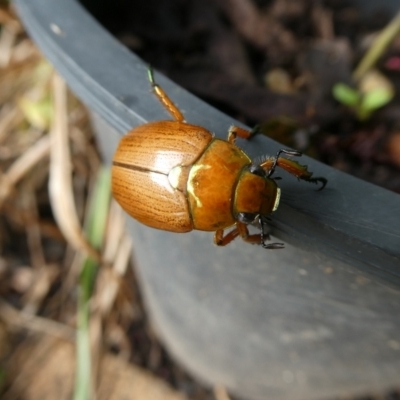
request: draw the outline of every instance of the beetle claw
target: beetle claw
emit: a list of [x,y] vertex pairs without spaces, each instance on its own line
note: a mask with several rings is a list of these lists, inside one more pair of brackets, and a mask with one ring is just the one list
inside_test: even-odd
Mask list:
[[259,221],[261,225],[261,244],[264,249],[280,249],[284,248],[284,244],[282,243],[272,243],[266,244],[265,242],[266,240],[270,240],[270,235],[267,233],[265,231],[266,224],[264,219],[266,218],[264,217],[262,218],[260,218]]
[[262,243],[262,247],[265,249],[282,249],[284,248],[284,244],[282,243],[274,243],[268,244]]
[[323,190],[327,183],[328,182],[326,178],[322,177],[317,177],[319,178],[314,178],[316,181],[316,183],[320,183],[322,184],[320,188],[316,190],[319,191]]
[[285,154],[289,156],[294,156],[298,157],[302,156],[302,152],[296,150],[282,149],[277,153],[276,159],[277,157],[278,159],[281,153]]
[[315,190],[317,191],[320,191],[324,189],[327,183],[328,182],[326,178],[322,177],[318,177],[314,178],[306,179],[308,180],[306,181],[317,184],[322,184],[320,185],[322,186]]

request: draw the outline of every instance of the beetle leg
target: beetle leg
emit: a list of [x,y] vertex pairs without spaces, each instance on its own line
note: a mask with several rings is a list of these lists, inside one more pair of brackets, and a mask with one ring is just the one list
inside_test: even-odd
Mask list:
[[155,82],[154,77],[153,70],[151,66],[149,66],[148,71],[148,78],[151,84],[153,90],[158,99],[172,116],[176,120],[180,122],[185,122],[184,116],[179,109],[173,102],[162,88]]
[[239,236],[239,232],[236,226],[233,230],[231,230],[228,234],[224,235],[224,230],[220,229],[215,232],[214,239],[214,243],[219,246],[224,246],[228,244]]
[[232,144],[235,144],[236,138],[239,137],[244,139],[248,139],[252,136],[251,132],[245,129],[234,125],[229,128],[228,134],[227,141]]
[[250,234],[248,228],[246,224],[238,221],[236,224],[235,228],[231,230],[228,234],[224,235],[224,230],[221,229],[216,231],[214,237],[214,243],[219,246],[225,246],[231,242],[239,236],[246,242],[253,244],[261,244],[263,248],[270,249],[278,249],[283,248],[283,243],[276,243],[266,244],[264,240],[269,240],[269,235],[263,231],[265,231],[264,223],[260,219],[262,229],[261,230],[261,234]]
[[[246,242],[254,244],[259,244],[263,242],[263,233],[260,238],[260,234],[251,234],[250,236],[248,228],[246,224],[242,222],[238,222],[237,221],[236,226],[242,239]],[[269,236],[270,235],[266,235],[266,239],[268,240]]]
[[246,224],[240,222],[236,222],[236,227],[224,236],[224,230],[221,229],[216,231],[214,237],[214,243],[219,246],[225,246],[231,242],[239,236],[241,236],[244,241],[254,244],[259,244],[261,243],[259,234],[250,235]]
[[250,243],[257,244],[261,243],[260,239],[260,235],[250,235],[246,224],[238,221],[235,226],[230,232],[224,235],[224,229],[219,229],[215,232],[214,239],[214,243],[218,246],[225,246],[231,242],[239,236],[241,236],[244,241]]
[[[281,164],[281,160],[285,160],[292,161],[281,157],[280,156],[282,153],[287,154],[293,156],[301,156],[302,154],[301,152],[297,151],[288,150],[284,149],[280,149],[277,153],[275,157],[272,157],[260,164],[261,167],[268,170],[268,177],[271,177],[274,172],[277,165],[281,167],[280,162]],[[287,169],[283,166],[282,167],[283,169]],[[289,172],[293,174],[293,172],[289,171],[287,172]],[[297,164],[296,162],[293,163]]]
[[231,126],[228,132],[228,136],[227,141],[233,144],[235,144],[236,137],[238,137],[249,140],[250,139],[260,131],[260,129],[259,125],[257,125],[250,131],[240,127],[234,125],[232,126]]
[[270,240],[270,238],[269,234],[265,232],[266,224],[264,220],[264,218],[260,218],[259,220],[261,227],[261,244],[263,248],[268,249],[280,249],[284,248],[284,244],[282,243],[271,243],[267,244],[266,245],[265,240]]
[[275,170],[276,166],[278,166],[291,174],[295,176],[299,179],[316,184],[321,183],[321,187],[317,190],[321,190],[327,185],[327,179],[322,177],[312,177],[313,173],[308,170],[306,165],[302,165],[297,162],[280,156],[283,153],[292,156],[301,156],[301,153],[297,151],[282,149],[278,151],[277,155],[266,160],[262,163],[260,165],[264,170],[268,171],[268,177],[271,177]]

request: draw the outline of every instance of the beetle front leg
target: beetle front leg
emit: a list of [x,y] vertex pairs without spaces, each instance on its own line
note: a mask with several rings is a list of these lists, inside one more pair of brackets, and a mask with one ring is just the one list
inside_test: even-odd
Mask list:
[[269,235],[264,232],[264,226],[262,222],[262,227],[261,234],[250,234],[248,228],[246,224],[238,221],[234,229],[224,236],[224,230],[221,229],[216,231],[214,237],[214,243],[219,246],[225,246],[231,242],[239,236],[247,243],[256,244],[262,244],[263,248],[270,249],[279,249],[283,248],[283,243],[278,243],[266,244],[265,241],[270,239]]
[[260,165],[263,169],[267,171],[269,178],[274,172],[277,165],[291,174],[295,176],[299,179],[316,184],[321,183],[321,187],[317,190],[321,190],[327,185],[327,179],[323,177],[312,177],[313,173],[309,171],[306,165],[302,165],[297,162],[280,156],[283,153],[292,156],[301,156],[303,153],[296,151],[282,149],[278,151],[277,155],[266,160],[262,163]]
[[225,246],[231,242],[239,236],[241,236],[243,240],[249,243],[256,244],[261,244],[261,240],[259,234],[250,235],[248,230],[247,225],[241,222],[237,222],[234,228],[228,233],[224,236],[224,230],[221,229],[216,231],[214,237],[214,243],[219,246]]

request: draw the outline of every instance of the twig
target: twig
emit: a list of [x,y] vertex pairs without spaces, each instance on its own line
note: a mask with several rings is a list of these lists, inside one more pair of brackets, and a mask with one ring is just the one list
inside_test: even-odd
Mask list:
[[66,85],[59,75],[55,75],[53,81],[53,89],[55,108],[55,115],[53,125],[51,132],[51,156],[50,171],[49,188],[51,203],[55,218],[62,232],[73,247],[83,251],[94,259],[99,261],[99,254],[89,243],[85,237],[77,214],[73,196],[72,180],[71,156],[69,151],[68,130],[66,95]]
[[68,326],[52,320],[22,312],[12,306],[0,298],[0,313],[1,317],[7,324],[12,325],[32,331],[42,333],[73,342],[75,339],[75,330]]
[[358,82],[375,64],[387,48],[391,42],[400,31],[400,12],[398,12],[391,22],[382,30],[370,48],[364,56],[355,70],[353,74],[353,79]]

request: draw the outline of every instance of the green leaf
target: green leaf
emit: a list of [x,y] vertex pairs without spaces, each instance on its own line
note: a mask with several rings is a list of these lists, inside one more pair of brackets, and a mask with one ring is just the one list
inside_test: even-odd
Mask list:
[[32,100],[25,96],[19,100],[18,104],[28,122],[36,128],[44,130],[49,128],[50,126],[52,115],[54,114],[53,105],[49,97],[46,97],[36,101]]
[[361,98],[360,94],[354,89],[347,85],[343,83],[338,83],[333,86],[332,91],[334,98],[343,104],[349,106],[355,106],[360,102]]
[[377,88],[364,95],[362,101],[360,105],[361,108],[367,110],[373,110],[381,107],[385,105],[391,101],[394,95],[393,91],[386,88]]

